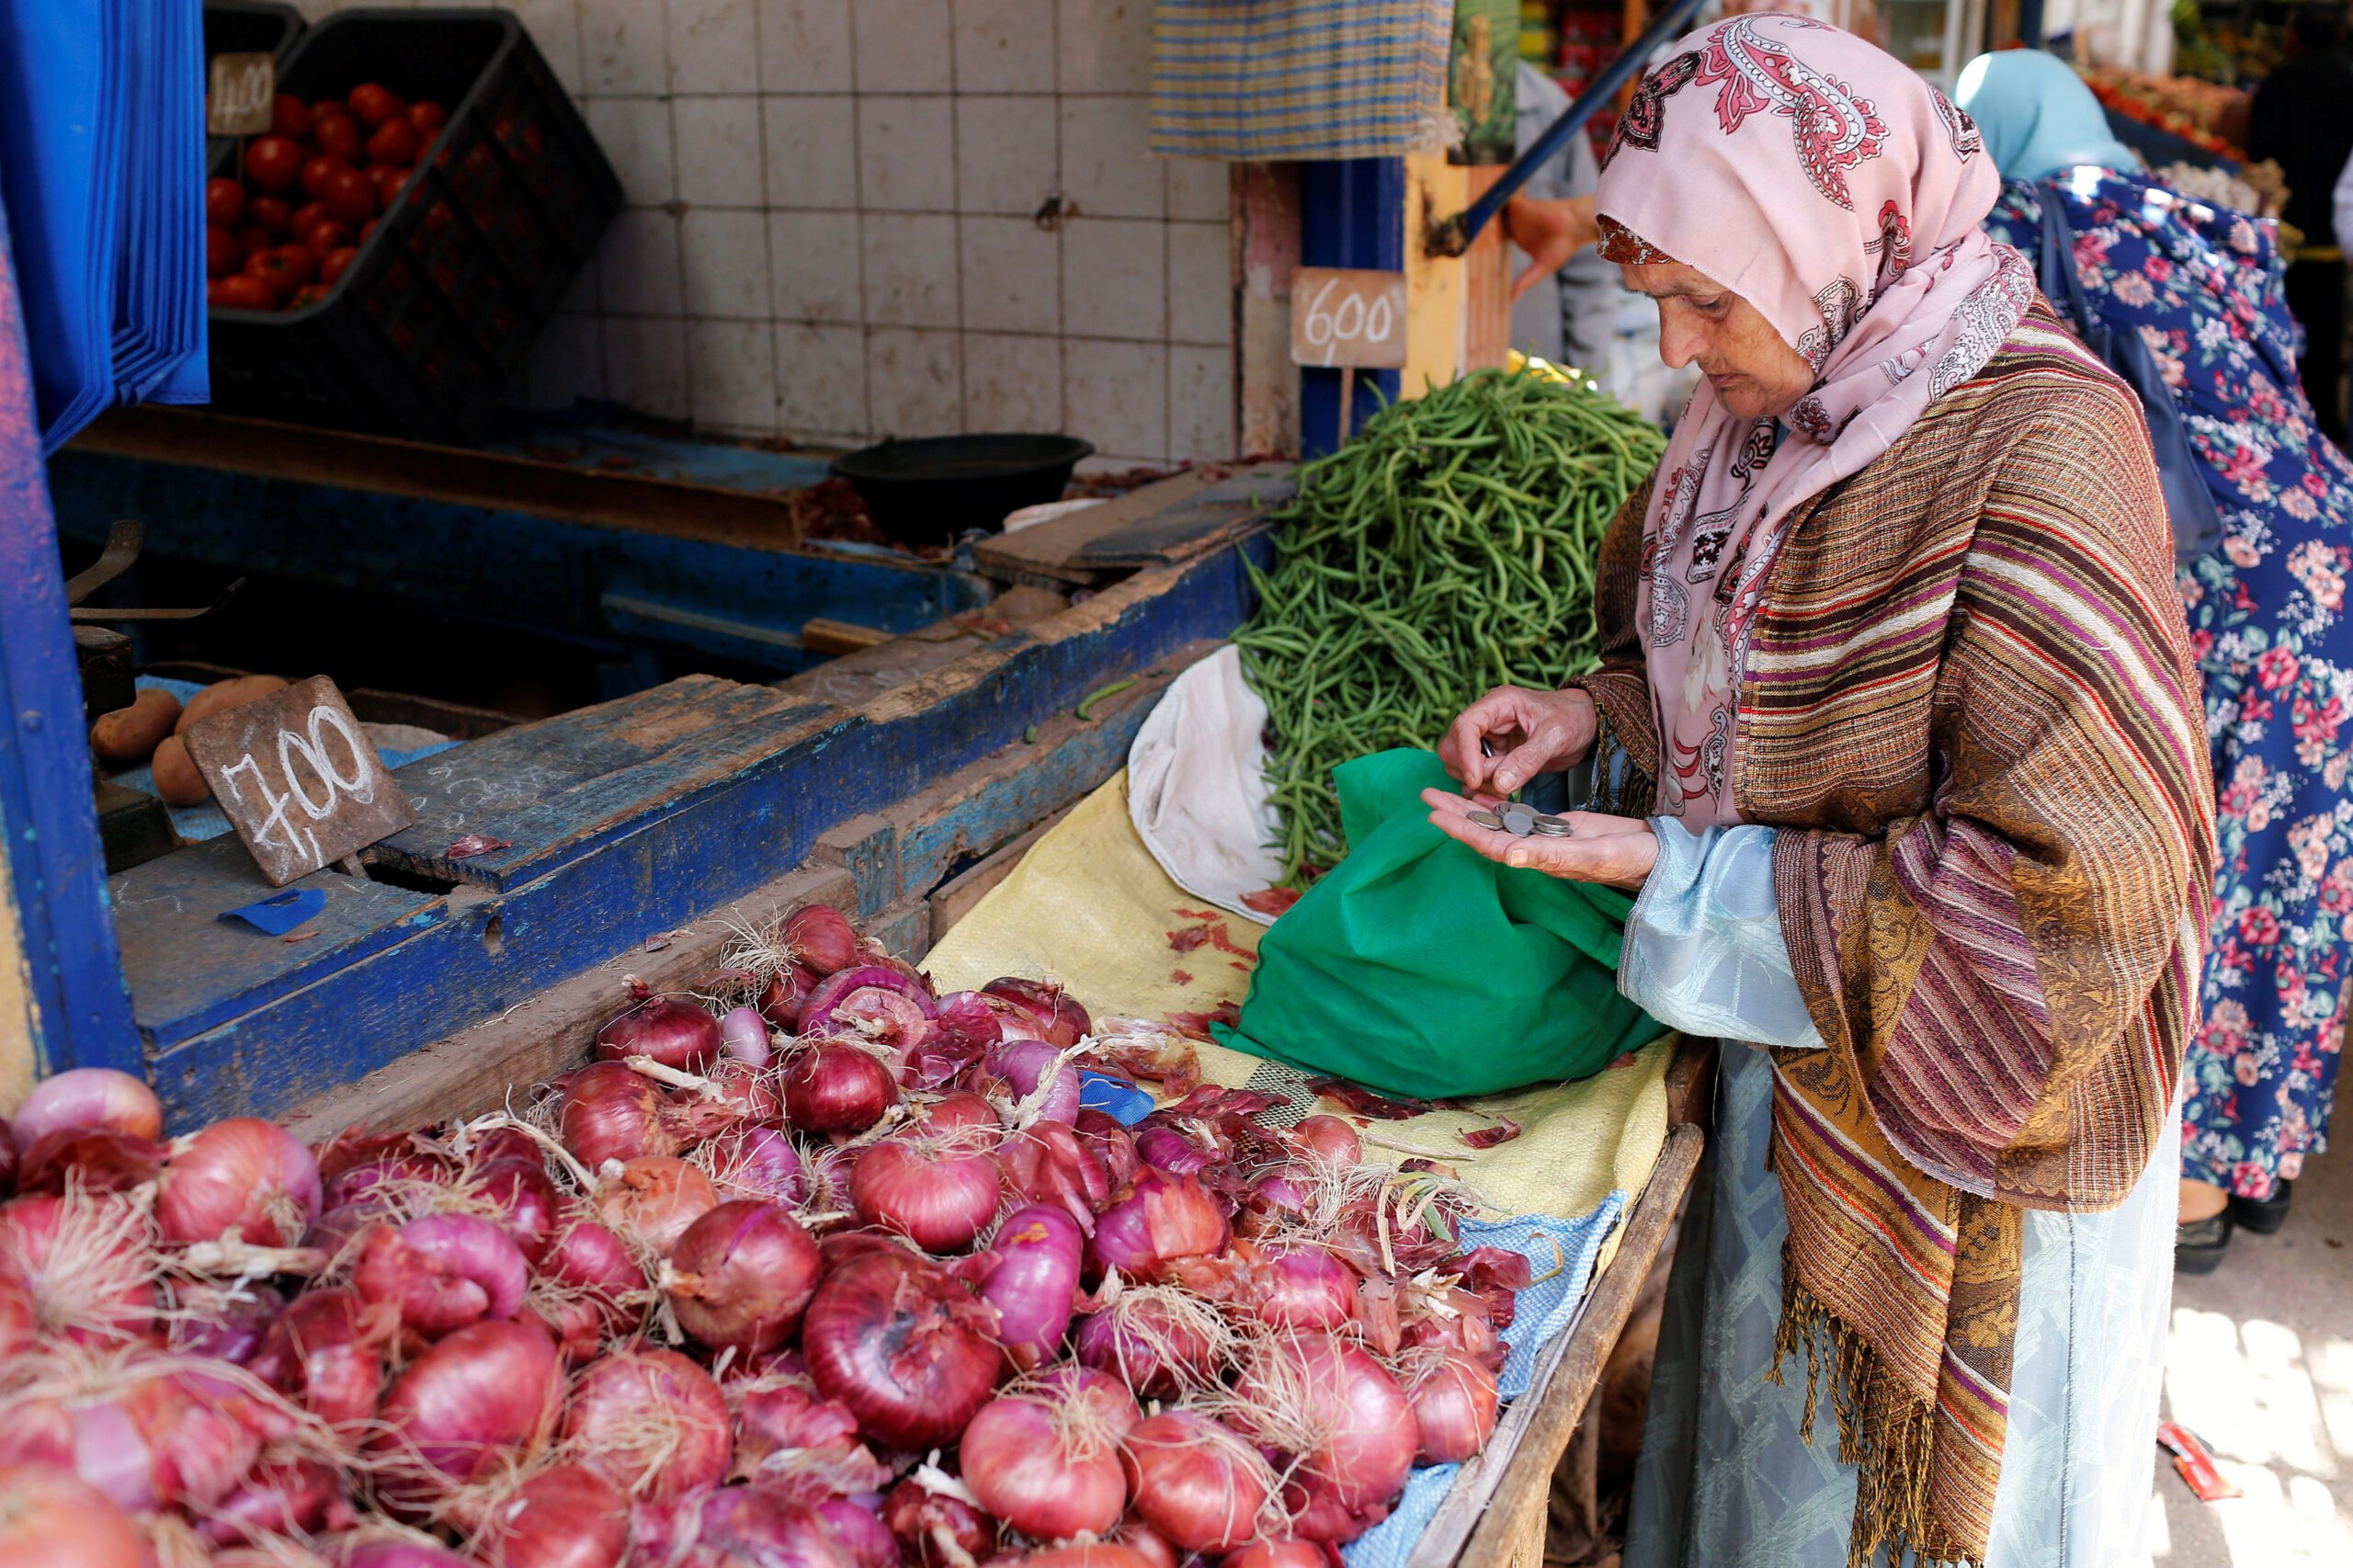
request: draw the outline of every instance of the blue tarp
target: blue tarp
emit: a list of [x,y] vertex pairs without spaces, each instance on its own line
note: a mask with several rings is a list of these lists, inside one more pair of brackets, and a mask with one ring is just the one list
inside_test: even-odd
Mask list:
[[52,451],[106,407],[121,401],[201,402],[208,395],[203,226],[205,68],[201,43],[201,0],[0,0],[0,200],[5,199],[22,293],[44,452]]

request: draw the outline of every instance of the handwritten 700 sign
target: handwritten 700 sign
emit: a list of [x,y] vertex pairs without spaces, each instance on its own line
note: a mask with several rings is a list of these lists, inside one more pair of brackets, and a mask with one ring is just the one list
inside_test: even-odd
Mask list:
[[320,676],[222,711],[191,726],[186,737],[189,755],[271,886],[282,886],[413,824],[415,815],[332,680]]

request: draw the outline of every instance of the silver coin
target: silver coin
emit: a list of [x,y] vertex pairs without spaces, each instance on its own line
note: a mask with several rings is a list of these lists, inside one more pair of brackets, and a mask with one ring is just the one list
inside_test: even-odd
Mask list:
[[1504,828],[1517,837],[1527,837],[1533,832],[1539,813],[1521,804],[1514,803],[1505,807],[1500,813]]
[[1557,817],[1540,816],[1533,824],[1534,835],[1567,838],[1574,836],[1574,826],[1566,821]]
[[1466,820],[1476,825],[1491,830],[1499,831],[1505,826],[1503,822],[1496,814],[1482,810],[1474,810],[1466,813]]

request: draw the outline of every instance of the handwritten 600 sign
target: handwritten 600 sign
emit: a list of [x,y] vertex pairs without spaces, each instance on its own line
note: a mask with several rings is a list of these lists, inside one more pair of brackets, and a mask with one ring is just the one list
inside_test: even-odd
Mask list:
[[415,814],[332,680],[320,676],[215,714],[192,726],[186,736],[189,755],[271,886],[282,886],[414,824]]

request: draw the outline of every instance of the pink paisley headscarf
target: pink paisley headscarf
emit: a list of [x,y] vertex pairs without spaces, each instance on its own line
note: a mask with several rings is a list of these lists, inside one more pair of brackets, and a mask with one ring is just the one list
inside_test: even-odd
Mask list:
[[1662,749],[1657,810],[1700,827],[1736,821],[1732,785],[1734,724],[1748,631],[1792,508],[1881,456],[1938,397],[1973,375],[1991,358],[2030,305],[2037,287],[2026,259],[1981,232],[2001,182],[1970,120],[1911,69],[1862,40],[1806,17],[1751,14],[1690,34],[1633,94],[1604,165],[1597,202],[1607,259],[1631,263],[1681,261],[1747,300],[1817,371],[1813,389],[1780,420],[1733,415],[1702,381],[1674,432],[1646,514],[1640,619]]

